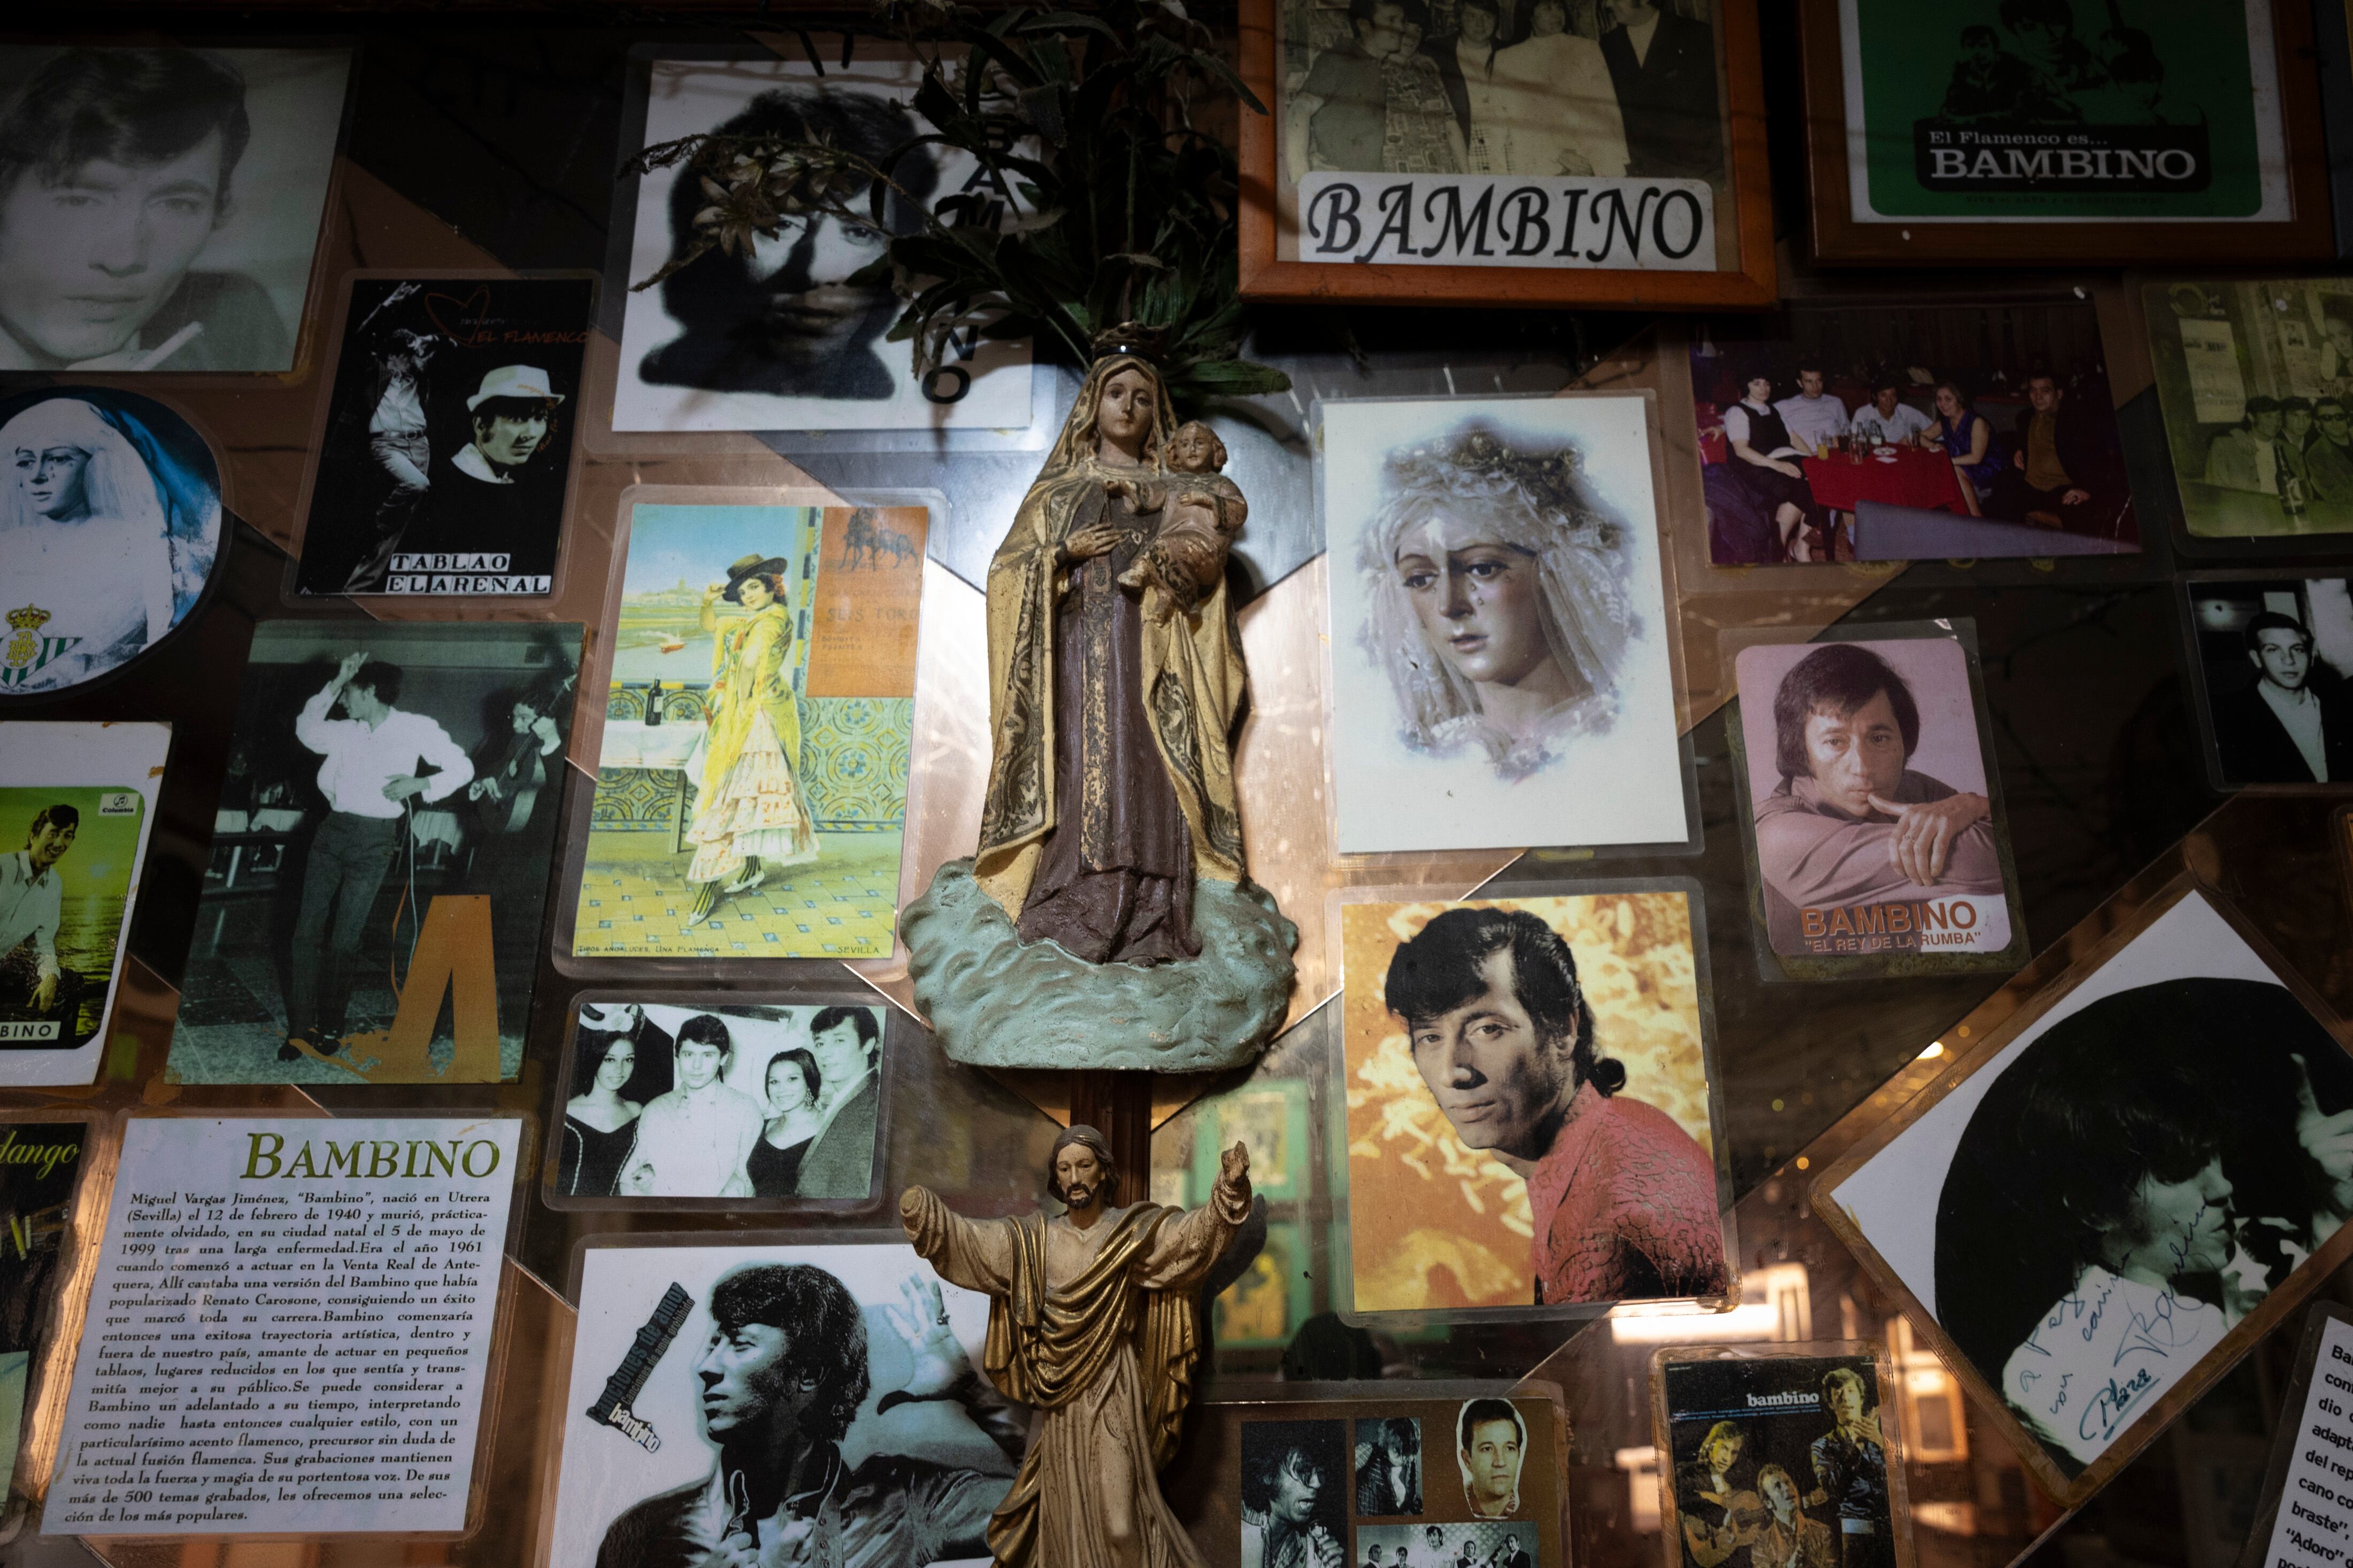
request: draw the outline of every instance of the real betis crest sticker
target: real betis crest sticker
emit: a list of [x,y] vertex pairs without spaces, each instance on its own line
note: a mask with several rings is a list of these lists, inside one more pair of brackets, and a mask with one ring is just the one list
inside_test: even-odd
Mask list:
[[0,687],[22,687],[54,658],[69,650],[81,640],[79,637],[44,637],[40,629],[54,617],[49,610],[30,605],[9,610],[6,617],[12,632],[0,654]]

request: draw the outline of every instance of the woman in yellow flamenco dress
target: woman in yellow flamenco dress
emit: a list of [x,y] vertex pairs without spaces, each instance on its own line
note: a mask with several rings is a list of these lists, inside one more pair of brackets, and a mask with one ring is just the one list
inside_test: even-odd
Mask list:
[[[786,661],[794,639],[791,617],[782,600],[786,561],[753,555],[733,563],[726,585],[710,584],[701,604],[700,625],[713,635],[713,679],[709,689],[705,735],[698,749],[699,769],[689,763],[700,793],[687,839],[696,849],[686,878],[696,894],[688,927],[708,921],[722,899],[760,886],[769,869],[816,861],[819,853],[814,826],[794,771],[801,749],[797,703]],[[715,606],[721,597],[751,613],[721,630]]]

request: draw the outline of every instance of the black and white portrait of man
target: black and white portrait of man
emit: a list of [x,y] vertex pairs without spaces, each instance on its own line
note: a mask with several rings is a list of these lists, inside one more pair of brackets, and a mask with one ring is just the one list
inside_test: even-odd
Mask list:
[[[888,1568],[988,1560],[988,1521],[1009,1489],[1030,1414],[1006,1402],[978,1369],[989,1304],[985,1297],[941,1283],[907,1246],[848,1246],[589,1249],[584,1258],[578,1328],[550,1563],[559,1568],[668,1568],[685,1563],[849,1563]],[[673,1283],[691,1301],[672,1340],[632,1380],[624,1363]],[[618,1373],[627,1399],[609,1424],[590,1415]]]
[[571,464],[572,431],[592,305],[591,279],[557,278],[355,280],[301,553],[300,591],[313,594],[543,595],[551,591]]
[[291,367],[337,141],[350,58],[348,50],[16,47],[0,50],[0,371],[282,372]]
[[[944,365],[918,384],[906,343],[883,341],[900,306],[888,286],[852,279],[881,256],[885,237],[879,229],[825,217],[792,220],[776,237],[758,237],[747,253],[712,249],[653,289],[628,295],[613,424],[617,430],[887,429],[1019,426],[1029,423],[1029,345],[971,339],[951,349]],[[649,145],[702,132],[821,142],[878,160],[919,133],[917,119],[902,105],[919,79],[909,63],[860,51],[844,68],[833,66],[839,49],[819,39],[829,64],[821,79],[804,59],[653,63],[645,136]],[[696,244],[695,215],[709,204],[694,169],[686,163],[639,178],[629,280],[649,277]],[[958,157],[921,151],[897,162],[885,221],[892,234],[913,232],[923,205],[961,184],[975,167]]]
[[2234,1329],[2267,1303],[2292,1303],[2320,1274],[2308,1265],[2353,1214],[2353,1058],[2201,892],[2188,892],[1833,1188],[1830,1195],[2065,1476],[2091,1467],[2178,1390],[2188,1397],[2236,1354]]

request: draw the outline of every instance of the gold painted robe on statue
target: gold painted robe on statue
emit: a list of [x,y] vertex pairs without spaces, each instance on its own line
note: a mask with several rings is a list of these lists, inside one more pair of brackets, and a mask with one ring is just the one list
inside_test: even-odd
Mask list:
[[902,1220],[915,1248],[944,1280],[993,1297],[983,1364],[993,1384],[1009,1399],[1040,1411],[1039,1427],[1010,1492],[988,1527],[990,1552],[1004,1568],[1100,1568],[1114,1560],[1104,1530],[1103,1489],[1115,1484],[1128,1489],[1145,1562],[1153,1568],[1200,1568],[1202,1560],[1160,1496],[1156,1472],[1175,1450],[1199,1350],[1193,1294],[1250,1209],[1247,1195],[1220,1180],[1207,1205],[1189,1213],[1147,1204],[1109,1210],[1086,1231],[1060,1216],[975,1221],[958,1216],[928,1189],[912,1188],[902,1201]]
[[[1055,799],[1055,726],[1070,719],[1056,712],[1055,626],[1073,567],[1059,557],[1067,538],[1104,515],[1103,479],[1166,477],[1162,468],[1111,468],[1074,445],[1074,428],[1067,426],[991,563],[987,584],[993,755],[976,863],[976,880],[1017,921],[1036,875],[1041,843],[1076,805]],[[1188,827],[1196,875],[1239,882],[1243,877],[1243,849],[1229,747],[1246,690],[1246,671],[1232,611],[1221,580],[1190,611],[1142,625],[1143,700],[1157,751]],[[1107,376],[1133,361],[1112,360],[1097,365],[1082,395],[1082,405]]]

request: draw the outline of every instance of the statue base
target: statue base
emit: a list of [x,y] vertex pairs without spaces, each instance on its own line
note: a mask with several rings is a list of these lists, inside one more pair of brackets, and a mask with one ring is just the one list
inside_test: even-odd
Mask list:
[[1151,966],[1088,963],[1050,940],[1025,943],[1003,909],[976,884],[969,858],[944,864],[926,892],[910,903],[900,917],[914,999],[951,1058],[968,1065],[1008,1068],[1201,1072],[1245,1066],[1256,1058],[1287,1014],[1298,931],[1263,890],[1206,879],[1197,880],[1192,920],[1203,951],[1194,959]]

